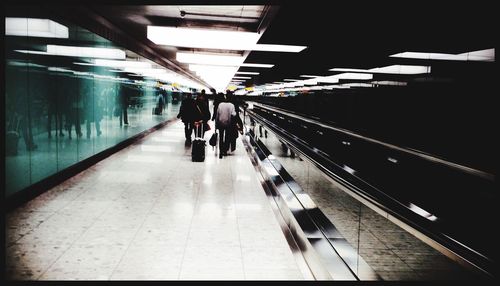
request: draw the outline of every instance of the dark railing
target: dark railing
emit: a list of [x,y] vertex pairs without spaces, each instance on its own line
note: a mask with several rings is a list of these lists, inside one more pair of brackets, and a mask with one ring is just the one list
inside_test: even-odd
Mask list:
[[253,119],[258,121],[272,131],[284,141],[298,150],[327,175],[406,224],[414,228],[453,253],[467,264],[489,276],[496,276],[495,237],[492,232],[491,218],[495,217],[495,208],[498,196],[495,191],[495,176],[489,173],[465,166],[414,150],[391,144],[321,122],[316,119],[263,104],[253,103],[253,108],[246,111]]

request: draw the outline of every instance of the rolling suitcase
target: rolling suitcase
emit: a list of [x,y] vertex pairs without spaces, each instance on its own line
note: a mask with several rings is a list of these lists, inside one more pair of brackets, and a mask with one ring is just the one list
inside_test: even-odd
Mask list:
[[[205,158],[205,150],[206,142],[203,138],[203,123],[195,125],[195,138],[192,143],[192,161],[195,162],[203,162]],[[197,137],[199,132],[197,131],[200,127],[201,125],[201,137]]]

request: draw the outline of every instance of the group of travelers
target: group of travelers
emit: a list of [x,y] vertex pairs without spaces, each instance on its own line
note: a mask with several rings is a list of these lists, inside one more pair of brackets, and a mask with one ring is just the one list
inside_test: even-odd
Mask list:
[[217,134],[219,141],[219,158],[223,158],[223,156],[227,156],[228,151],[234,152],[236,148],[236,140],[238,137],[238,132],[242,133],[243,124],[239,115],[239,105],[231,91],[227,90],[226,94],[220,93],[215,95],[212,114],[210,113],[208,105],[208,99],[203,89],[194,100],[189,92],[186,94],[186,98],[182,101],[179,113],[176,117],[181,119],[184,124],[184,128],[186,141],[186,145],[190,145],[192,141],[192,135],[193,131],[197,132],[194,136],[203,138],[206,131],[210,129],[208,122],[210,120],[214,120]]

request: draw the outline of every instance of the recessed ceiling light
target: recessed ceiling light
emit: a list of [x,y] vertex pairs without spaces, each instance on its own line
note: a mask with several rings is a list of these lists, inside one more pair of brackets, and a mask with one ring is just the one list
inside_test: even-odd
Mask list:
[[486,49],[482,50],[458,54],[436,53],[411,52],[406,52],[394,54],[388,57],[408,58],[415,59],[440,60],[463,61],[485,61],[490,62],[495,61],[495,49]]
[[373,73],[396,74],[417,74],[430,73],[431,67],[429,66],[402,65],[401,65],[393,65],[389,66],[381,67],[369,69],[363,69],[341,68],[333,68],[329,71],[340,71],[354,73]]
[[277,52],[299,52],[306,48],[305,46],[270,44],[257,44],[262,34],[251,32],[223,30],[209,29],[175,27],[147,26],[147,38],[157,45],[167,45],[180,47],[213,49],[236,50],[250,50]]
[[212,54],[191,53],[181,52],[177,52],[176,57],[177,61],[184,63],[199,64],[210,65],[233,66],[240,66],[245,59],[241,56],[237,56],[217,54],[218,55]]
[[257,72],[245,72],[239,71],[235,73],[237,74],[241,74],[252,75],[257,75],[261,73]]
[[35,37],[58,38],[69,38],[69,32],[67,27],[49,19],[29,18],[5,17],[5,36],[20,36]]
[[275,65],[271,64],[264,64],[248,63],[244,63],[242,64],[241,65],[241,66],[246,67],[254,67],[267,68],[271,68]]

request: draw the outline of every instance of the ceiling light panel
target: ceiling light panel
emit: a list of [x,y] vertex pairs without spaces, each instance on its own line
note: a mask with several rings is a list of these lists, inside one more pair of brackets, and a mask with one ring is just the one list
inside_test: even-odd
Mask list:
[[220,49],[227,50],[249,50],[276,52],[299,52],[306,48],[305,46],[270,44],[257,44],[262,34],[251,32],[209,29],[174,27],[151,26],[147,26],[147,38],[156,44],[190,48]]
[[435,53],[411,52],[405,52],[391,55],[388,57],[408,58],[415,59],[438,60],[464,61],[480,61],[495,62],[495,49],[486,49],[484,50],[474,51],[465,53],[457,54]]
[[58,38],[69,38],[69,31],[67,27],[49,19],[27,18],[5,17],[5,35],[10,36],[20,36],[35,37]]
[[97,58],[120,59],[125,59],[126,55],[124,51],[119,49],[105,48],[85,47],[71,46],[51,45],[47,45],[47,54],[52,55],[63,56],[84,57]]
[[419,74],[430,73],[431,71],[431,67],[429,66],[423,66],[403,65],[393,65],[389,66],[371,69],[368,71],[375,73],[397,74]]
[[257,72],[243,72],[240,71],[236,72],[236,74],[249,75],[257,75],[261,73]]
[[234,50],[244,50],[243,47],[254,46],[259,39],[261,35],[257,33],[249,32],[231,31],[207,29],[183,28],[153,26],[147,26],[147,38],[151,40],[153,43],[161,45],[168,45],[180,47],[199,48]]
[[240,66],[243,62],[244,58],[241,56],[219,55],[209,54],[193,53],[177,52],[176,57],[177,61],[184,63],[199,64],[210,65],[233,66]]
[[257,44],[252,47],[250,47],[250,50],[258,51],[279,52],[293,52],[297,53],[300,52],[306,48],[306,46],[285,45],[269,44]]
[[94,60],[94,65],[98,66],[102,66],[116,68],[151,68],[152,66],[150,63],[141,61],[123,61],[113,60],[98,59]]
[[341,71],[351,73],[372,73],[395,74],[417,74],[430,73],[432,67],[427,66],[403,65],[390,65],[392,66],[381,67],[369,69],[364,69],[342,68],[333,68],[329,71]]
[[275,65],[271,64],[264,64],[248,63],[244,63],[239,66],[246,67],[250,67],[267,68],[271,68]]

